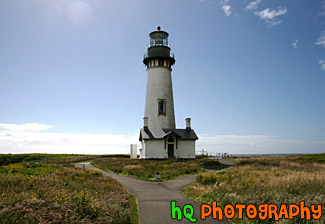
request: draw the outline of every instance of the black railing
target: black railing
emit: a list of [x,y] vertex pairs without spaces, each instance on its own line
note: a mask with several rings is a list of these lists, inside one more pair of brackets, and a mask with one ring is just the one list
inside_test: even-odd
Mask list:
[[[174,53],[170,53],[169,56],[171,58],[175,59],[175,57]],[[149,57],[148,52],[146,52],[143,57],[144,59]]]
[[170,44],[168,43],[159,43],[155,42],[157,43],[152,43],[148,44],[148,48],[151,47],[158,46],[162,46],[169,47],[170,49]]

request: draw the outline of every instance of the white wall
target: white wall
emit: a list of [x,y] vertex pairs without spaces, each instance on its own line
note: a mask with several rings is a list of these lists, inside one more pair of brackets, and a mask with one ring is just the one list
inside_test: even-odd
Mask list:
[[153,158],[158,159],[164,159],[168,158],[167,151],[167,149],[164,149],[164,139],[160,140],[143,140],[142,145],[142,149],[141,158],[144,159],[149,159]]
[[[148,118],[148,124],[149,128],[168,128],[172,129],[175,128],[175,120],[174,109],[173,94],[171,73],[171,69],[165,67],[161,67],[152,67],[147,69],[147,82],[146,93],[145,112],[144,116]],[[158,115],[158,99],[166,99],[166,115]]]
[[167,149],[164,149],[164,141],[163,139],[161,140],[147,140],[146,143],[146,158],[156,158],[163,159],[167,158]]
[[137,158],[137,144],[131,144],[130,147],[130,158]]
[[[143,159],[166,159],[168,158],[168,154],[167,145],[165,150],[164,145],[164,139],[160,139],[162,140],[142,140],[142,150],[140,150],[140,158]],[[193,140],[179,140],[178,143],[178,149],[175,150],[175,157],[178,158],[195,158],[195,141]]]
[[195,158],[195,140],[178,140],[178,149],[176,151],[177,158]]
[[145,151],[146,144],[145,146],[145,142],[142,138],[141,145],[142,145],[142,149],[138,150],[140,151],[140,159],[144,159],[145,157],[145,153],[146,149]]

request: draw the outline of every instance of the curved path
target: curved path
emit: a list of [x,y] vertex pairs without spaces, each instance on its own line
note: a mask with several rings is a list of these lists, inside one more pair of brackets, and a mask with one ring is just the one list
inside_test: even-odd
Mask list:
[[[182,188],[195,181],[195,175],[186,176],[176,179],[163,182],[150,182],[137,179],[101,170],[102,173],[115,179],[130,191],[138,200],[140,219],[140,224],[159,224],[182,223],[192,223],[184,217],[182,221],[178,221],[171,219],[171,212],[170,201],[176,201],[176,206],[182,207],[187,204],[193,205],[194,209],[194,216],[197,220],[196,224],[205,223],[231,223],[226,220],[218,221],[209,217],[205,220],[200,220],[200,205],[195,201],[186,197],[182,193]],[[84,163],[76,164],[77,167],[83,168],[84,164],[86,169],[95,169],[95,167],[88,162]]]

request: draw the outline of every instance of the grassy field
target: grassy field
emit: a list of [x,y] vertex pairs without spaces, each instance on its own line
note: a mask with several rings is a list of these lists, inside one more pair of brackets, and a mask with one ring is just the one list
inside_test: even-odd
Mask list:
[[92,162],[92,164],[102,169],[112,171],[117,173],[134,177],[140,179],[150,181],[157,181],[156,176],[157,171],[161,172],[160,173],[160,181],[172,179],[179,177],[183,175],[193,174],[203,171],[200,167],[200,163],[205,163],[209,165],[216,165],[220,164],[216,161],[210,162],[206,162],[199,160],[146,160],[119,158],[105,158],[103,159],[97,159]]
[[94,155],[74,154],[56,154],[36,153],[30,153],[26,154],[0,154],[0,166],[5,165],[16,163],[20,163],[24,161],[26,162],[33,161],[41,161],[51,163],[63,163],[63,162],[67,163],[81,161],[87,159],[93,159],[97,157],[99,157],[99,155]]
[[[202,203],[212,203],[212,201],[217,201],[219,205],[224,206],[227,204],[253,204],[256,206],[263,203],[284,204],[288,204],[292,203],[299,204],[303,199],[308,207],[312,204],[322,204],[322,218],[317,221],[315,220],[307,222],[303,220],[295,218],[294,220],[282,219],[276,223],[325,223],[325,154],[307,155],[292,156],[270,157],[237,158],[238,165],[218,172],[203,174],[198,174],[196,182],[183,189],[184,194]],[[245,215],[243,220],[231,219],[233,223],[274,223],[274,221],[267,219],[263,221],[257,219],[249,220]],[[219,181],[219,186],[214,185]]]
[[86,223],[107,223],[118,224],[138,223],[136,199],[131,195],[117,182],[113,179],[102,175],[99,171],[90,171],[72,168],[36,164],[26,165],[17,163],[0,167],[0,223]]

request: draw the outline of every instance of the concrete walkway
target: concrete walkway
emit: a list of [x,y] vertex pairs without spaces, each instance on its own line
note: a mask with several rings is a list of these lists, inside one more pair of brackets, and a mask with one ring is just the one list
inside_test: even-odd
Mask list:
[[[140,224],[160,224],[183,223],[192,223],[185,218],[181,221],[171,219],[171,210],[170,201],[176,201],[176,205],[182,207],[187,204],[193,205],[194,209],[194,216],[197,220],[196,224],[205,223],[231,223],[226,220],[218,221],[211,218],[204,220],[200,220],[200,205],[195,201],[184,196],[181,191],[183,187],[195,181],[195,175],[186,176],[176,179],[163,182],[150,182],[137,179],[108,172],[102,170],[102,173],[115,179],[131,192],[138,200],[140,217]],[[76,164],[76,166],[82,168],[84,164],[86,169],[95,169],[95,167],[88,162],[85,163]]]

